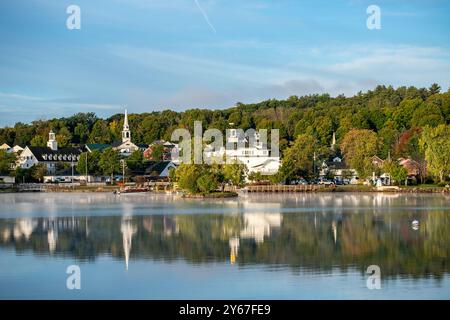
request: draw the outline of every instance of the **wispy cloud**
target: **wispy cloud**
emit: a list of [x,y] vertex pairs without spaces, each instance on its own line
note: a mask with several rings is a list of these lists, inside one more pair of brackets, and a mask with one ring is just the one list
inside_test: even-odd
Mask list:
[[217,33],[215,28],[212,23],[211,23],[207,14],[204,10],[200,5],[198,1],[199,0],[194,0],[198,8],[201,12],[204,17],[204,18],[206,22],[214,32],[215,33]]

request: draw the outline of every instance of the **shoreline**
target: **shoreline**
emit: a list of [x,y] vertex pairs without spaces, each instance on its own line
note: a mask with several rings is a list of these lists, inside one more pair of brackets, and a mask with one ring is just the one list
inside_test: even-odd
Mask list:
[[[191,199],[199,199],[230,198],[237,197],[241,194],[276,194],[283,193],[287,194],[310,193],[376,193],[399,194],[406,193],[419,194],[423,193],[444,194],[450,194],[450,188],[446,187],[436,187],[432,186],[428,187],[407,187],[379,189],[375,187],[359,186],[335,186],[337,187],[312,190],[284,191],[246,191],[245,188],[241,189],[236,192],[219,192],[206,195],[199,194],[192,195],[186,194],[182,196],[182,198]],[[98,193],[112,193],[119,188],[116,186],[105,186],[97,187],[62,187],[37,190],[18,190],[14,188],[6,188],[0,189],[0,194],[15,193]],[[161,194],[168,194],[168,191],[148,191],[148,193]]]

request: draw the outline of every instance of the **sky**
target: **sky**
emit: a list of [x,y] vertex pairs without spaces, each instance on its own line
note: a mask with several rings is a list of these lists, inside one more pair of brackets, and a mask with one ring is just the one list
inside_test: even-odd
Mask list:
[[[130,113],[149,112],[170,109],[178,111],[194,108],[214,109],[232,107],[238,102],[251,103],[273,98],[284,99],[290,96],[323,93],[351,95],[372,89],[377,85],[428,87],[436,81],[445,92],[450,86],[450,1],[442,0],[239,0],[1,0],[0,5],[0,126],[11,126],[15,123],[69,116],[78,112],[95,112],[98,116],[107,117],[123,111],[126,106]],[[366,12],[369,5],[378,5],[381,13],[381,29],[368,29],[366,22],[370,15]],[[66,22],[70,15],[66,11],[69,5],[79,5],[81,29],[67,29]]]

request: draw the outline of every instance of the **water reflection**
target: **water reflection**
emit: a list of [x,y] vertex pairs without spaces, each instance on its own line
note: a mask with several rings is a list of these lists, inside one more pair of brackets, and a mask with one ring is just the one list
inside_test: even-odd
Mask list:
[[[1,248],[13,250],[18,254],[31,254],[74,258],[78,260],[95,261],[100,255],[108,255],[123,262],[126,270],[132,267],[132,261],[148,259],[168,261],[182,259],[192,264],[207,264],[211,262],[220,262],[237,266],[258,265],[271,269],[275,266],[286,266],[294,270],[300,268],[316,272],[329,271],[336,267],[341,269],[356,268],[363,272],[368,265],[375,264],[380,266],[385,277],[402,276],[424,278],[431,276],[440,278],[449,273],[450,211],[436,208],[435,204],[440,202],[441,198],[428,198],[428,206],[415,210],[400,206],[406,199],[395,197],[382,198],[372,197],[357,201],[351,197],[337,197],[334,201],[326,196],[314,208],[308,198],[290,198],[280,202],[242,201],[238,204],[225,203],[224,206],[234,207],[235,211],[227,214],[160,214],[144,215],[142,211],[135,215],[136,207],[142,203],[119,203],[123,216],[91,216],[8,218],[0,219]],[[408,203],[417,206],[426,202],[426,198],[414,197]],[[417,230],[411,227],[413,219],[421,222]],[[292,204],[301,202],[302,206],[295,210]],[[389,209],[379,206],[385,206],[387,201],[391,204]],[[326,209],[333,202],[334,211]],[[356,201],[357,207],[348,206]],[[364,215],[359,211],[365,206]],[[209,204],[201,202],[206,209]]]

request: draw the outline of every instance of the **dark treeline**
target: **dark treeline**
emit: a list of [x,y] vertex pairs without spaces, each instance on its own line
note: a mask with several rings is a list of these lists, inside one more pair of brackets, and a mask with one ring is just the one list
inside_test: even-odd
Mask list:
[[[391,151],[402,133],[412,128],[429,126],[433,127],[450,123],[450,91],[440,93],[440,88],[436,83],[429,88],[401,87],[395,89],[390,86],[378,86],[373,91],[361,92],[352,97],[339,96],[331,97],[327,94],[303,96],[292,96],[285,100],[267,100],[259,103],[249,104],[237,103],[235,107],[222,110],[192,109],[183,112],[165,111],[129,115],[133,142],[149,144],[157,139],[170,140],[170,136],[175,128],[182,127],[192,130],[194,121],[202,121],[204,129],[213,128],[224,130],[231,126],[244,129],[252,128],[261,129],[280,129],[280,146],[282,151],[301,134],[313,135],[321,146],[329,146],[334,132],[339,143],[350,129],[367,129],[375,131],[383,145],[378,151],[378,155],[383,158]],[[12,127],[0,128],[0,143],[24,146],[28,145],[45,146],[50,128],[56,133],[58,142],[61,147],[89,143],[110,143],[121,138],[123,114],[116,114],[107,119],[98,118],[94,113],[79,113],[67,118],[34,121],[30,124],[17,123]]]

